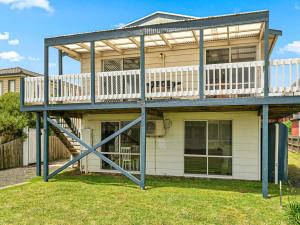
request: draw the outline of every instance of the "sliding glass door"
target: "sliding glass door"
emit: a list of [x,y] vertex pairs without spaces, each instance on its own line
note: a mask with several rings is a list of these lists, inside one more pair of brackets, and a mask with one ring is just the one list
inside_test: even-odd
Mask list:
[[[140,156],[139,141],[139,124],[129,129],[118,137],[110,141],[101,148],[101,150],[105,155],[107,157],[120,166],[124,169],[131,171],[138,171],[140,168],[139,160]],[[102,140],[115,132],[129,123],[130,122],[124,121],[119,122],[101,122],[101,138]],[[106,169],[110,170],[113,169],[110,165],[103,161],[102,160],[101,166],[102,164],[102,169]]]
[[218,120],[213,120],[209,121],[185,121],[185,132],[184,155],[184,172],[187,174],[219,175],[232,175],[232,121]]

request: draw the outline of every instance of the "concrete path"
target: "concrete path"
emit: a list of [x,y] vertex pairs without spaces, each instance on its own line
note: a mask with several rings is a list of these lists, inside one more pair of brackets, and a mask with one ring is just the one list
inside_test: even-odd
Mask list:
[[[10,169],[0,170],[0,188],[3,187],[17,184],[22,183],[28,181],[36,176],[35,165],[30,165],[30,166],[15,168]],[[54,170],[59,167],[63,165],[66,161],[58,161],[50,164],[49,168],[50,170]]]

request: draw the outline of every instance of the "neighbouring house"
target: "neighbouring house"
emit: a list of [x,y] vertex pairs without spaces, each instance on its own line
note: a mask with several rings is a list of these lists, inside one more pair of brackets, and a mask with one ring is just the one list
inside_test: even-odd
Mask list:
[[[45,77],[25,79],[22,84],[21,110],[36,112],[38,121],[43,118],[44,127],[52,126],[66,136],[72,145],[81,145],[81,150],[69,163],[49,175],[47,158],[44,158],[44,180],[47,181],[70,165],[80,160],[82,172],[114,172],[121,173],[145,189],[145,175],[158,175],[253,180],[262,180],[263,196],[268,196],[268,153],[269,119],[276,120],[300,110],[300,88],[294,84],[299,78],[298,70],[293,69],[300,64],[299,59],[282,59],[270,60],[271,53],[282,31],[269,27],[269,11],[252,12],[206,17],[197,17],[157,12],[116,29],[45,38]],[[63,74],[63,57],[70,57],[80,62],[81,70],[76,74]],[[49,48],[56,48],[58,53],[58,75],[49,75]],[[44,135],[44,150],[47,154],[47,135]],[[80,128],[72,121],[80,119]]]
[[40,74],[30,71],[20,67],[13,67],[15,68],[10,68],[0,69],[0,95],[2,95],[9,92],[20,92],[20,81],[21,77],[36,77],[41,76]]
[[292,119],[290,119],[292,124],[291,127],[291,135],[296,137],[297,136],[299,137],[300,135],[299,130],[300,132],[299,126],[300,128],[300,113],[297,113],[293,115]]

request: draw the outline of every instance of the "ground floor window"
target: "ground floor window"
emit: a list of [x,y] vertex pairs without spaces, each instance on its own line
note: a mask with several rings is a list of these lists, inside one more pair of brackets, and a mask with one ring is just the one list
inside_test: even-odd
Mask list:
[[[122,134],[118,137],[112,140],[103,146],[101,148],[101,152],[108,158],[126,170],[133,171],[140,171],[140,145],[139,141],[140,133],[139,125],[135,125]],[[102,140],[115,132],[129,123],[129,121],[121,121],[116,122],[101,122],[101,138]],[[102,169],[113,169],[111,166],[102,160]]]
[[220,175],[232,175],[232,121],[226,120],[212,120],[208,121],[186,121],[185,124],[184,156],[184,172],[188,174]]

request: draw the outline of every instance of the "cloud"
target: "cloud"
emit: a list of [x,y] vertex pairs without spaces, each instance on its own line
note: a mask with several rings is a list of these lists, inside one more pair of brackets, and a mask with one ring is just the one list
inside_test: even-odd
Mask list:
[[[8,40],[9,38],[9,32],[3,32],[1,33],[0,31],[0,40]],[[0,1],[1,1],[2,0],[0,0]]]
[[19,45],[19,40],[17,39],[13,39],[8,41],[9,45]]
[[18,53],[14,51],[8,51],[6,52],[0,52],[0,59],[5,60],[7,60],[11,62],[17,62],[25,58]]
[[282,48],[281,47],[279,51],[282,53],[287,52],[293,53],[300,54],[300,41],[294,41],[290,43],[289,43],[283,47]]
[[294,7],[294,9],[299,10],[300,10],[300,6],[298,2],[295,2]]
[[21,10],[25,9],[34,8],[34,7],[43,9],[47,11],[48,12],[53,12],[54,10],[50,5],[49,0],[0,0],[0,4],[10,5],[11,9],[17,9]]
[[28,60],[36,62],[41,60],[39,59],[41,58],[29,56],[28,59]]

